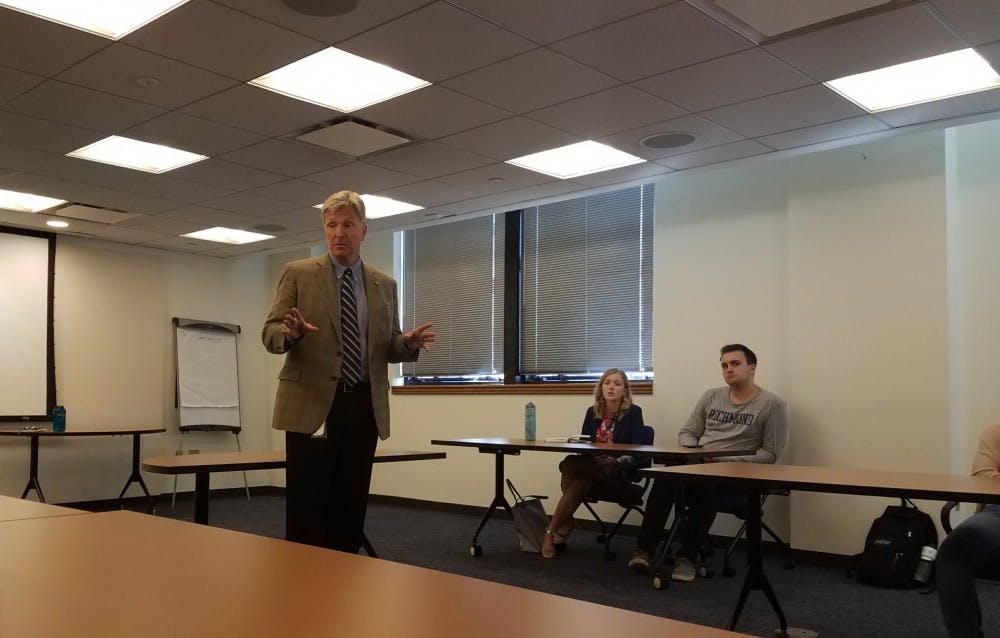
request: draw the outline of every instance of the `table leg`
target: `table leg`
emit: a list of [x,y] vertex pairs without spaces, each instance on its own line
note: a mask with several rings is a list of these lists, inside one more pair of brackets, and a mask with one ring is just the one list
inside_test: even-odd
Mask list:
[[210,472],[198,472],[195,476],[195,501],[194,522],[201,524],[208,524]]
[[762,590],[779,619],[781,632],[787,632],[787,622],[774,591],[763,570],[762,555],[762,514],[760,506],[762,495],[762,489],[755,489],[747,494],[747,556],[748,564],[745,579],[727,627],[730,631],[734,630],[750,590]]
[[[495,465],[495,488],[493,500],[488,507],[474,535],[470,551],[471,555],[477,557],[482,555],[482,549],[478,542],[478,537],[495,510],[503,508],[513,520],[511,507],[504,494],[504,457],[507,452],[501,450],[481,449],[480,452],[494,454],[496,458]],[[519,454],[518,451],[508,453]]]
[[22,499],[26,498],[32,489],[36,491],[40,502],[44,503],[45,499],[38,480],[39,435],[33,433],[30,437],[29,468],[29,478],[21,497]]
[[132,483],[138,483],[142,489],[146,497],[148,505],[148,511],[150,514],[155,513],[154,503],[150,493],[141,475],[140,468],[140,434],[133,432],[132,451],[132,462],[131,473],[122,490],[118,498],[120,507],[124,508],[122,501],[125,494]]

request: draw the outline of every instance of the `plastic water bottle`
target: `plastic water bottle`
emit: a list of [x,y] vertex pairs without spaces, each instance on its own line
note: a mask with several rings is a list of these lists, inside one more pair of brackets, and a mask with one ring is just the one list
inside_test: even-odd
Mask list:
[[52,417],[53,427],[53,432],[65,432],[66,426],[66,411],[63,405],[57,405],[53,408]]
[[931,569],[937,553],[937,549],[931,546],[924,546],[921,551],[921,558],[917,566],[914,576],[914,580],[926,584],[930,577]]
[[528,402],[525,407],[524,426],[524,438],[528,441],[534,441],[536,437],[536,409],[534,403]]

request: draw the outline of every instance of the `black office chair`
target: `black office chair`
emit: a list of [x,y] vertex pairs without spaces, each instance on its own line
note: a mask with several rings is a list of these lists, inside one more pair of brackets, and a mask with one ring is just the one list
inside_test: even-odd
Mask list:
[[[738,542],[745,537],[747,528],[746,513],[746,502],[743,498],[738,501],[724,502],[720,505],[719,512],[730,514],[742,519],[743,523],[724,553],[722,575],[730,577],[735,576],[735,570],[731,565],[731,558]],[[774,532],[766,522],[762,522],[763,529],[780,548],[784,557],[784,569],[793,569],[795,565],[791,555],[791,547]],[[761,498],[760,505],[763,514],[764,504],[769,496],[774,495],[788,496],[790,492],[785,489],[768,489]]]
[[[597,542],[605,545],[605,560],[614,561],[618,555],[610,549],[611,541],[631,512],[637,512],[641,515],[645,514],[642,508],[645,493],[650,483],[649,478],[639,477],[638,469],[652,466],[652,460],[637,458],[635,463],[629,468],[630,476],[630,483],[603,483],[595,485],[585,498],[584,505],[598,524],[601,530],[597,537]],[[601,502],[615,503],[623,509],[622,514],[609,531],[607,525],[600,517],[591,505]],[[639,445],[653,445],[655,432],[652,426],[644,425],[633,443]]]

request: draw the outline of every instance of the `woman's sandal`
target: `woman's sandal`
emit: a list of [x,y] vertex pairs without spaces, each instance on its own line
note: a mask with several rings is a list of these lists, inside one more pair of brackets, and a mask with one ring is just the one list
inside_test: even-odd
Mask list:
[[560,528],[561,530],[553,532],[553,544],[557,552],[562,552],[566,550],[568,546],[566,544],[572,532],[576,526],[574,521]]

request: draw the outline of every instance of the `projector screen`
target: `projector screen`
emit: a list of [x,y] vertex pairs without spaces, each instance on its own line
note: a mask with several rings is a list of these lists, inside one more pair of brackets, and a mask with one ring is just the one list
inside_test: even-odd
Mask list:
[[53,320],[53,289],[55,238],[52,234],[0,226],[0,334],[5,335],[0,367],[0,421],[34,421],[48,419],[55,402],[54,356],[52,332]]

